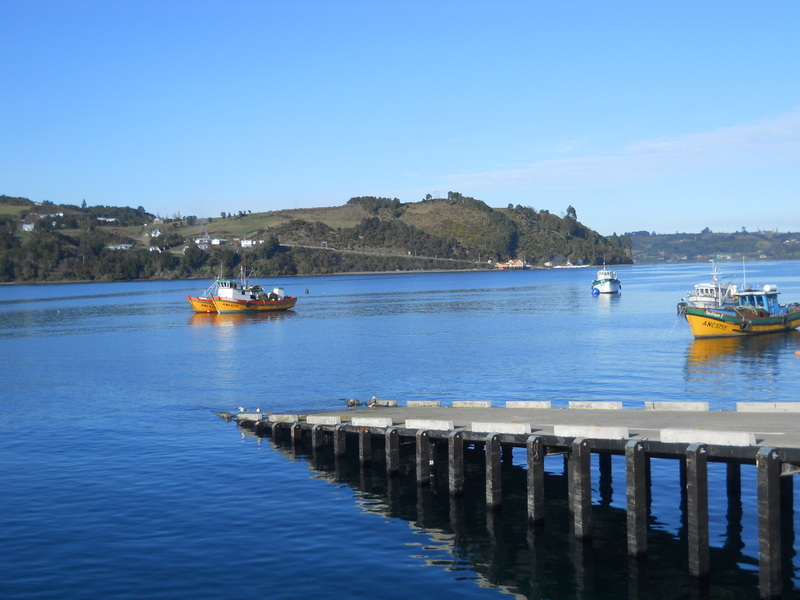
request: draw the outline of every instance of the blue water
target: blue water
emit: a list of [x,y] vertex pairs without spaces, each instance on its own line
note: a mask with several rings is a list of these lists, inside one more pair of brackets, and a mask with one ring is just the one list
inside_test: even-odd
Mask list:
[[[615,458],[614,482],[603,487],[594,479],[597,535],[591,549],[576,548],[559,495],[565,488],[561,461],[548,458],[549,517],[545,531],[531,542],[524,526],[524,493],[514,492],[499,515],[485,515],[479,489],[457,510],[437,487],[423,494],[402,477],[390,490],[383,474],[325,460],[314,466],[310,453],[249,435],[214,414],[239,408],[296,413],[343,408],[345,398],[415,400],[489,399],[501,406],[506,400],[545,399],[562,408],[572,399],[612,399],[638,409],[648,400],[704,400],[715,410],[730,410],[741,400],[796,401],[800,380],[800,333],[734,341],[693,341],[685,323],[677,319],[676,303],[695,282],[709,280],[709,264],[619,267],[624,292],[616,297],[593,297],[589,290],[595,271],[581,269],[516,272],[352,275],[262,280],[300,297],[295,310],[280,315],[192,315],[184,296],[207,286],[197,281],[0,286],[0,474],[0,598],[299,598],[501,597],[512,593],[521,598],[634,598],[625,561],[624,477]],[[757,554],[753,471],[743,469],[742,519],[731,518],[731,507],[711,496],[712,587],[697,597],[757,598]],[[647,576],[638,580],[640,598],[682,598],[694,593],[684,571],[677,467],[669,461],[653,461],[652,542]],[[784,302],[800,299],[799,263],[748,263],[746,283],[779,285]],[[797,588],[798,558],[791,552],[786,585]],[[524,469],[517,464],[503,476],[524,488]],[[712,484],[723,488],[725,469],[709,468]],[[739,265],[727,265],[726,272],[742,282]]]

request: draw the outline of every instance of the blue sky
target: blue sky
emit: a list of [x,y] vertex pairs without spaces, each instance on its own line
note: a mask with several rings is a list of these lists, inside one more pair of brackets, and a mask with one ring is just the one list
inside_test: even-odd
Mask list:
[[754,230],[800,231],[800,3],[795,1],[582,1],[216,0],[2,0],[0,133],[0,194],[72,204],[141,206],[164,217],[341,205],[354,196],[375,195],[411,202],[456,191],[496,207],[520,204],[562,215],[571,204],[581,222],[605,235],[643,230],[661,233]]

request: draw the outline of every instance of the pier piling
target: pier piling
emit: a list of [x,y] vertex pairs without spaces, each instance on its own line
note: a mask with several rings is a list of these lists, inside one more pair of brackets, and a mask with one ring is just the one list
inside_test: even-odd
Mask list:
[[709,565],[709,544],[707,462],[707,455],[705,446],[700,444],[691,444],[686,451],[688,531],[689,572],[694,577],[704,577],[708,575]]
[[430,485],[431,464],[431,442],[428,430],[418,430],[416,434],[416,442],[417,484],[420,486],[426,486]]
[[589,440],[582,438],[577,438],[572,442],[571,463],[571,478],[570,487],[572,491],[572,507],[574,523],[574,536],[580,539],[586,539],[592,536],[591,482],[591,448]]
[[545,504],[544,489],[544,446],[541,436],[531,435],[526,439],[527,457],[527,497],[528,517],[530,522],[535,525],[541,525],[544,520],[544,508]]
[[640,557],[645,555],[647,550],[647,527],[648,505],[647,494],[646,457],[643,443],[636,441],[629,441],[625,447],[626,469],[627,530],[628,554],[634,557]]
[[780,467],[778,451],[769,447],[759,449],[756,459],[757,473],[758,532],[759,544],[759,581],[760,595],[762,599],[776,598],[780,596],[781,588],[781,559],[780,550],[781,546],[780,521]]
[[449,492],[451,496],[459,496],[463,493],[464,487],[464,451],[463,432],[459,431],[451,431],[448,435],[448,470]]
[[494,433],[487,436],[485,447],[486,473],[486,502],[488,510],[497,510],[501,509],[502,493],[501,468],[501,434]]

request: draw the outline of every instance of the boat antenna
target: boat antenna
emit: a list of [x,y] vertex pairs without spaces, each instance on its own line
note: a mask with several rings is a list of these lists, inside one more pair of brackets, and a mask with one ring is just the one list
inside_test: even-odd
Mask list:
[[747,289],[746,280],[745,257],[742,258],[743,274],[743,283],[742,285],[743,289]]

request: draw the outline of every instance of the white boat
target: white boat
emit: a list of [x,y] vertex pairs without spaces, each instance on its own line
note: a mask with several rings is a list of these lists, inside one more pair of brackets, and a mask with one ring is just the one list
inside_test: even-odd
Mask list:
[[592,284],[592,295],[620,293],[621,288],[621,283],[615,271],[606,268],[605,263],[602,269],[598,270],[596,278]]
[[730,308],[737,305],[736,295],[737,293],[737,286],[732,283],[727,283],[723,284],[720,280],[721,273],[714,264],[712,272],[712,283],[696,283],[691,291],[678,304],[678,312],[682,314],[687,306],[699,308]]

